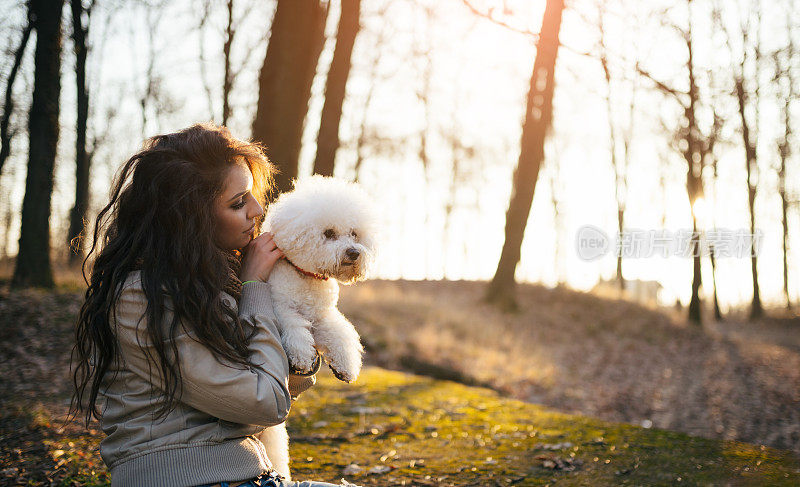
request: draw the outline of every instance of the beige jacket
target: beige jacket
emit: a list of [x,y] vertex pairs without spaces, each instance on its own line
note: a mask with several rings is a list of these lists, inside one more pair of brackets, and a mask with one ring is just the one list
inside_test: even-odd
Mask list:
[[[252,363],[261,365],[263,371],[252,368],[245,370],[220,363],[209,350],[184,331],[176,337],[182,376],[182,395],[176,408],[159,419],[155,415],[164,400],[156,368],[152,366],[144,350],[149,347],[143,315],[147,305],[139,271],[127,277],[116,310],[115,332],[119,342],[120,358],[104,377],[105,406],[102,412],[102,426],[107,436],[101,443],[101,456],[109,468],[114,486],[186,486],[249,478],[260,474],[271,467],[263,446],[254,436],[268,426],[284,422],[291,406],[289,362],[280,344],[268,283],[249,283],[244,285],[237,313],[243,322],[256,327],[257,331],[250,344]],[[292,377],[295,395],[313,384],[314,378]],[[237,305],[231,296],[223,294],[222,298],[235,309]],[[172,318],[167,311],[165,323]]]

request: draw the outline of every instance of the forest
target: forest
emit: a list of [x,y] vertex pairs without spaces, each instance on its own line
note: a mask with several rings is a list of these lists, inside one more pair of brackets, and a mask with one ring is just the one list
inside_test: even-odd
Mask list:
[[[53,433],[49,425],[65,414],[66,383],[49,396],[43,386],[68,368],[71,330],[85,290],[94,225],[120,167],[150,136],[174,132],[201,121],[227,126],[236,137],[262,143],[278,172],[272,199],[314,173],[356,182],[373,198],[384,234],[371,281],[342,289],[341,309],[360,330],[375,381],[363,385],[366,396],[386,368],[493,390],[498,396],[603,421],[676,431],[693,436],[769,449],[774,477],[746,477],[745,463],[692,482],[764,485],[797,480],[800,442],[800,136],[800,6],[792,0],[371,0],[0,0],[4,13],[0,21],[0,263],[1,371],[20,371],[0,380],[5,409],[0,431],[16,445],[37,443],[41,451],[18,446],[0,449],[0,482],[68,482],[104,485],[107,479],[88,466],[100,433]],[[547,457],[567,442],[555,437],[524,448],[544,450],[546,458],[525,457],[534,470],[502,472],[509,484],[538,485],[557,479],[579,483],[600,472],[588,467],[596,453]],[[437,483],[411,472],[400,475],[408,485],[494,485],[460,471]],[[297,448],[319,448],[312,424],[323,424],[313,409],[290,433],[302,436]],[[350,463],[315,464],[309,459],[308,475],[337,480]],[[381,473],[350,469],[364,485],[395,485]],[[655,463],[635,484],[673,483]],[[71,440],[89,455],[59,464]],[[613,485],[639,465],[633,459],[602,485]],[[571,447],[594,448],[591,438],[565,433]],[[333,397],[336,387],[326,383],[316,397]],[[58,323],[50,344],[46,312]]]

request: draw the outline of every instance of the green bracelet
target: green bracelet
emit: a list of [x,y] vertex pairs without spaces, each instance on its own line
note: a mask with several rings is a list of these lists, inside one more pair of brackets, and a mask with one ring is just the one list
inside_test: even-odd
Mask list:
[[249,280],[242,283],[242,287],[243,286],[246,284],[251,283],[255,283],[262,282],[264,281],[253,280]]

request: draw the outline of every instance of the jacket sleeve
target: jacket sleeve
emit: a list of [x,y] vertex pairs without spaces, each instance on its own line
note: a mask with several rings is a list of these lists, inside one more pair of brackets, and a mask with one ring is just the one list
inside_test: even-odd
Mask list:
[[[288,382],[289,371],[287,358],[280,344],[268,283],[252,283],[242,289],[239,311],[240,319],[256,328],[256,333],[250,341],[250,363],[260,365],[263,371],[252,367],[247,369],[218,360],[209,349],[183,330],[175,337],[180,363],[182,387],[180,401],[192,407],[225,421],[268,426],[283,422],[288,414],[291,403]],[[123,289],[117,304],[116,329],[122,357],[127,368],[159,389],[164,390],[158,367],[148,359],[147,352],[156,357],[155,350],[148,340],[144,312],[147,302],[139,282]],[[165,313],[165,321],[171,320],[171,313],[168,309]]]

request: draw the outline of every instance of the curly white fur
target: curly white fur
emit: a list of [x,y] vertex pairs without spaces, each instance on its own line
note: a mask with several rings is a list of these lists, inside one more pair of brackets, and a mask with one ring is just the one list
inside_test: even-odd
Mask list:
[[[302,372],[310,371],[318,351],[338,378],[347,382],[355,381],[361,369],[363,348],[355,328],[337,309],[339,288],[338,283],[349,284],[365,279],[375,256],[377,224],[371,201],[357,185],[333,178],[312,176],[296,183],[293,191],[283,194],[269,206],[265,223],[274,240],[286,257],[275,264],[269,279],[275,312],[283,346],[293,369]],[[288,438],[283,424],[266,429],[261,437],[274,468],[284,477],[289,478],[288,455]],[[304,274],[296,268],[328,278],[324,280]]]

